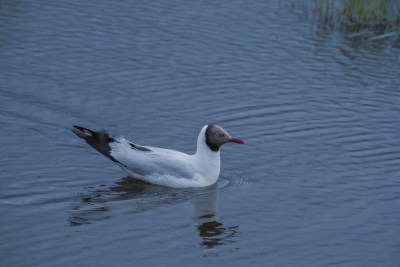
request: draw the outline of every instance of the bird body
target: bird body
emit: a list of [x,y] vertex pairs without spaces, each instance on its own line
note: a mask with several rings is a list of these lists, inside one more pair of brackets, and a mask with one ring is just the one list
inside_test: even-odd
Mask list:
[[79,126],[74,126],[73,132],[83,139],[89,144],[104,155],[108,157],[120,166],[131,176],[138,179],[155,184],[177,188],[182,187],[202,187],[212,185],[217,181],[220,171],[220,152],[219,147],[223,144],[229,142],[244,143],[240,140],[232,137],[223,129],[219,126],[215,125],[205,125],[200,132],[197,141],[197,149],[195,154],[191,155],[174,150],[145,146],[139,146],[128,141],[122,137],[115,139],[111,137],[105,132],[95,132]]

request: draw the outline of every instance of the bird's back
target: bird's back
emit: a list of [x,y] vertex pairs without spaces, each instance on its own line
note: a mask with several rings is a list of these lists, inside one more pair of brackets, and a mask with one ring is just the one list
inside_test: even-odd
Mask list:
[[148,176],[155,175],[170,175],[178,178],[193,179],[195,175],[195,171],[193,161],[193,155],[189,155],[181,152],[167,149],[152,147],[146,147],[149,151],[143,151],[131,148],[130,143],[123,138],[119,138],[117,142],[110,144],[111,150],[111,156],[123,164],[126,169],[137,178],[145,180]]

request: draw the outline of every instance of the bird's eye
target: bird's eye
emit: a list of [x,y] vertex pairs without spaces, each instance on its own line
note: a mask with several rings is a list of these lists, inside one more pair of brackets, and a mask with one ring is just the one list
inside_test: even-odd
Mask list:
[[221,137],[225,134],[220,133],[216,133],[215,136],[220,137]]

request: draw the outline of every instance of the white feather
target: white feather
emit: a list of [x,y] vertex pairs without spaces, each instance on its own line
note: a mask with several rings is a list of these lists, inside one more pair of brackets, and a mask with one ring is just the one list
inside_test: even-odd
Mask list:
[[111,151],[111,156],[124,165],[123,168],[130,175],[134,177],[151,183],[178,188],[181,187],[202,187],[212,185],[217,181],[220,171],[220,151],[214,152],[208,147],[205,141],[205,136],[207,125],[202,128],[199,134],[197,142],[197,150],[194,155],[190,155],[180,152],[172,150],[152,147],[147,147],[152,151],[144,151],[136,149],[132,149],[128,141],[123,138],[115,139],[119,142],[114,142],[110,143]]

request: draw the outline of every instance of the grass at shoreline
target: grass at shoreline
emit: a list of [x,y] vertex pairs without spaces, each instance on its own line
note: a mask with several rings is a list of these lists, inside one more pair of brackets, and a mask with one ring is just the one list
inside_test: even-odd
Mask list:
[[316,10],[319,14],[320,17],[324,22],[333,24],[337,22],[348,26],[371,27],[377,27],[398,26],[400,22],[400,0],[343,0],[339,1],[329,0],[316,0],[315,2]]

